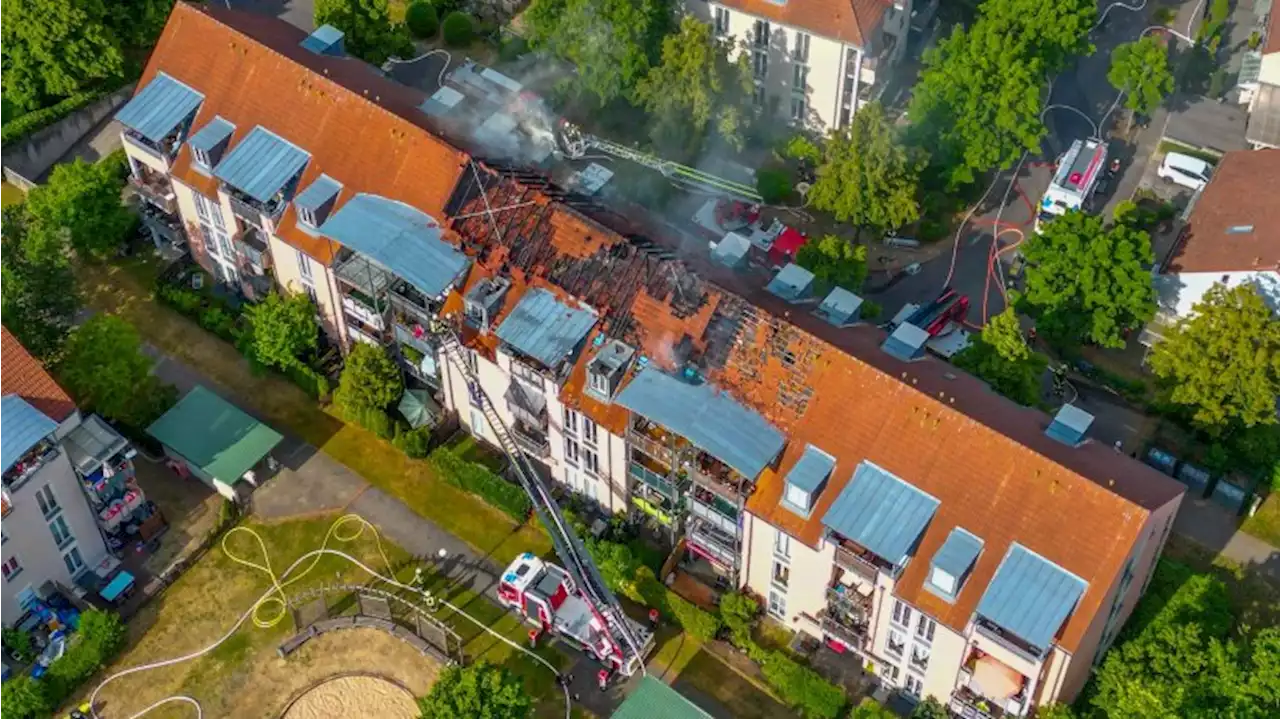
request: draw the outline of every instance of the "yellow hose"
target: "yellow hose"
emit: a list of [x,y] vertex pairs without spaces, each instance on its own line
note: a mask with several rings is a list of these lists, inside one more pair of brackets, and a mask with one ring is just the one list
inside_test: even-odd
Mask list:
[[[286,588],[303,578],[312,570],[324,555],[317,553],[306,567],[290,576],[278,577],[271,565],[270,557],[262,537],[253,529],[242,526],[232,527],[221,539],[221,549],[233,561],[264,573],[269,577],[272,586],[270,591],[262,596],[253,606],[251,617],[256,627],[265,629],[277,626],[288,614],[288,602]],[[388,575],[394,578],[392,565],[383,548],[380,536],[376,528],[357,514],[347,514],[335,520],[326,533],[320,549],[327,549],[331,540],[345,543],[354,541],[362,537],[366,529],[372,533],[378,553],[386,568]],[[237,556],[229,549],[228,539],[237,532],[247,533],[256,541],[263,557],[263,564]],[[355,524],[354,533],[342,534],[342,528],[349,524]],[[271,613],[265,616],[261,614],[266,607],[272,607]]]

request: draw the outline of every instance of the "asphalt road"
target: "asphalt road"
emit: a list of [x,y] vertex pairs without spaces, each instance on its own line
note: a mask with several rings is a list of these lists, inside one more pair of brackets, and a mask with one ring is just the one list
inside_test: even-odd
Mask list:
[[[1051,178],[1051,163],[1067,149],[1074,140],[1107,133],[1107,125],[1114,124],[1121,110],[1110,111],[1117,99],[1117,91],[1105,80],[1112,50],[1119,44],[1134,41],[1148,24],[1149,7],[1137,13],[1118,6],[1113,8],[1092,36],[1096,52],[1078,59],[1054,80],[1045,118],[1047,133],[1038,156],[1030,154],[1010,186],[1011,172],[1003,172],[960,235],[959,246],[926,262],[918,274],[902,278],[886,289],[867,293],[884,307],[886,317],[892,317],[905,303],[931,300],[948,284],[971,299],[966,322],[979,328],[989,316],[1001,312],[1006,304],[998,282],[988,279],[992,240],[999,221],[1001,247],[1018,242],[1020,232],[1031,233],[1034,220],[1034,209]],[[1150,147],[1113,143],[1111,151],[1123,159],[1124,174],[1102,212],[1108,212],[1137,185]],[[885,283],[886,277],[877,273],[870,278],[869,287]],[[1016,253],[1005,251],[1000,258],[1006,269]],[[1179,21],[1185,25],[1190,10],[1183,8]],[[1194,6],[1197,0],[1183,0],[1186,6]],[[1107,0],[1099,3],[1101,9],[1112,3]],[[1141,0],[1132,0],[1133,6],[1144,4]]]
[[228,7],[240,10],[246,10],[278,17],[299,28],[309,32],[315,29],[313,0],[209,0],[213,4],[221,3]]

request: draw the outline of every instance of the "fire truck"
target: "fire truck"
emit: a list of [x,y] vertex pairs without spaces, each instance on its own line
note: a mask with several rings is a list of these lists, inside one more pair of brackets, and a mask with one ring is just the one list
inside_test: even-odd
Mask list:
[[1098,140],[1075,140],[1060,160],[1050,184],[1041,200],[1034,230],[1039,232],[1043,224],[1071,210],[1083,210],[1086,203],[1096,190],[1099,178],[1103,176],[1108,152],[1107,143]]

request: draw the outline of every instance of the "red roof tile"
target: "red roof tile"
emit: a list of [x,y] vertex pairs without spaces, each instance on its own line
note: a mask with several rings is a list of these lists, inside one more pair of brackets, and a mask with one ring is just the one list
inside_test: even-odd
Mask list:
[[722,0],[721,4],[754,15],[799,28],[823,37],[832,37],[846,43],[865,48],[879,26],[885,12],[892,4],[891,0],[790,0],[780,3],[769,0]]
[[76,410],[75,404],[67,394],[53,379],[36,358],[32,356],[10,332],[7,328],[1,328],[0,333],[2,349],[0,353],[0,378],[0,391],[5,395],[16,394],[56,422],[62,422]]
[[1215,169],[1212,178],[1195,204],[1177,249],[1164,269],[1165,273],[1200,272],[1228,272],[1262,270],[1280,270],[1280,201],[1280,149],[1234,151],[1226,154]]

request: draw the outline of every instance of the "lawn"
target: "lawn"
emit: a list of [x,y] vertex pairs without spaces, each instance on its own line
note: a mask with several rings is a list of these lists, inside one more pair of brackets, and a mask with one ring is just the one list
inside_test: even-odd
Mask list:
[[19,188],[6,181],[0,182],[0,207],[6,207],[23,202],[25,198],[25,193]]
[[503,559],[528,550],[540,555],[552,551],[549,539],[539,526],[517,526],[507,515],[434,475],[423,461],[410,459],[389,443],[356,426],[347,424],[320,406],[299,388],[275,374],[255,374],[235,348],[152,298],[151,283],[157,271],[153,260],[132,258],[117,265],[80,266],[78,274],[89,305],[100,311],[115,313],[130,321],[148,342],[230,390],[244,403],[260,413],[278,428],[303,438],[424,516],[481,551]]
[[1255,515],[1246,519],[1241,527],[1244,532],[1263,540],[1275,547],[1280,547],[1280,492],[1273,492],[1261,505]]
[[1242,565],[1205,548],[1191,540],[1172,533],[1167,541],[1163,556],[1190,566],[1197,571],[1211,574],[1222,580],[1226,584],[1231,601],[1240,618],[1240,624],[1256,629],[1280,625],[1280,602],[1276,601],[1280,588],[1259,574],[1248,570]]
[[795,719],[796,713],[747,680],[719,659],[705,650],[698,653],[689,660],[673,685],[679,691],[695,701],[705,697],[713,700],[726,709],[731,716],[743,719]]

